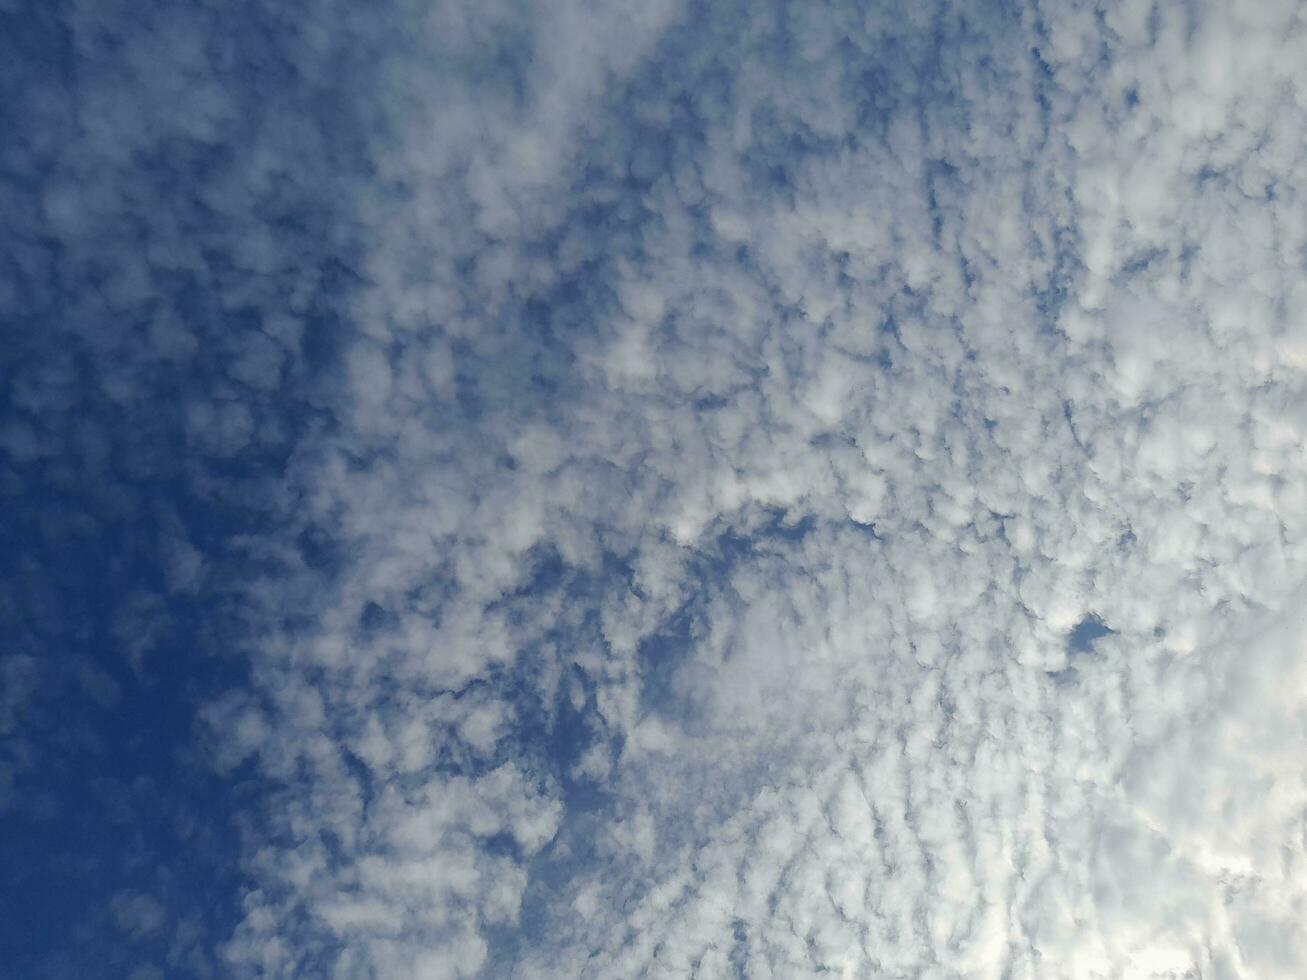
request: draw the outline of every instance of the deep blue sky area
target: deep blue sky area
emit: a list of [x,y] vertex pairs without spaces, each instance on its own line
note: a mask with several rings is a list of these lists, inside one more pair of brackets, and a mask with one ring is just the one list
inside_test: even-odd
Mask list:
[[169,595],[158,563],[156,509],[187,515],[200,541],[230,531],[217,508],[202,506],[170,481],[122,481],[108,487],[105,474],[77,472],[76,461],[56,457],[44,466],[5,467],[3,616],[6,708],[4,809],[0,814],[1,915],[4,977],[126,976],[130,967],[161,956],[171,938],[164,927],[123,930],[112,909],[130,892],[150,894],[166,905],[166,916],[198,924],[200,947],[233,919],[232,871],[237,837],[228,817],[232,789],[190,756],[195,707],[241,679],[245,670],[235,652],[222,649],[220,600]]
[[[270,102],[341,117],[329,90],[297,79],[280,54],[293,35],[291,6],[90,4],[8,4],[0,13],[0,128],[7,134],[0,162],[0,769],[0,975],[8,979],[124,977],[153,965],[170,977],[215,976],[214,944],[229,934],[238,916],[236,812],[253,799],[240,771],[219,776],[196,749],[196,710],[248,680],[245,579],[268,568],[229,547],[235,537],[265,535],[277,519],[270,481],[279,479],[313,410],[300,395],[305,377],[331,363],[335,326],[329,300],[349,249],[315,247],[331,217],[327,200],[243,179],[239,158],[242,142],[267,124]],[[303,242],[298,261],[256,274],[240,257],[247,233],[264,226],[281,245]],[[298,334],[278,337],[268,320],[286,312],[286,294],[307,274],[315,284],[295,299]],[[198,41],[212,59],[187,66],[185,47]],[[228,106],[205,121],[199,118],[215,96]],[[230,199],[242,187],[254,200]]]

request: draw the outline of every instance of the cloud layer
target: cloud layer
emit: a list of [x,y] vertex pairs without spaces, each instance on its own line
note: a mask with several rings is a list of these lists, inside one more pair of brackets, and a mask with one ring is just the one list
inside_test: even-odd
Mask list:
[[[1296,3],[1078,5],[391,4],[283,21],[225,54],[200,25],[162,16],[151,30],[70,15],[80,65],[97,65],[93,39],[120,35],[133,71],[81,91],[83,157],[61,160],[32,221],[110,270],[84,301],[136,309],[191,276],[194,301],[152,317],[150,355],[124,341],[126,377],[114,387],[103,333],[88,334],[105,400],[134,419],[133,392],[157,399],[160,371],[193,370],[205,387],[173,410],[187,492],[254,516],[207,544],[181,530],[156,546],[163,595],[230,596],[220,616],[247,655],[248,676],[201,709],[195,747],[221,779],[258,790],[229,798],[242,832],[238,921],[212,952],[221,975],[363,977],[1291,977],[1307,972],[1304,601],[1307,597],[1307,289],[1300,158],[1307,115],[1307,35]],[[187,207],[147,204],[141,154],[216,153]],[[171,928],[157,898],[123,891],[110,914],[132,936]],[[36,661],[5,659],[0,731],[19,724]],[[21,420],[4,430],[9,458],[32,463],[50,439]],[[126,216],[142,220],[152,244],[137,266],[114,250]],[[73,432],[74,402],[27,410]],[[98,202],[86,174],[120,161]]]

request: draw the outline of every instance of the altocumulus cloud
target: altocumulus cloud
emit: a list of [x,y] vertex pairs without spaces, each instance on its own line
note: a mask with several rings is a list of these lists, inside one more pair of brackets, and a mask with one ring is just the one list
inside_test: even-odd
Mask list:
[[[104,894],[103,920],[139,957],[136,974],[362,978],[575,977],[1289,978],[1307,975],[1307,457],[1307,221],[1301,176],[1307,123],[1307,24],[1296,2],[892,4],[612,2],[147,7],[71,3],[5,17],[36,23],[8,81],[25,82],[6,155],[6,319],[19,343],[2,436],[7,491],[43,522],[42,548],[137,528],[98,547],[148,570],[139,589],[114,587],[116,654],[147,678],[170,629],[204,634],[179,669],[220,658],[240,665],[194,693],[183,764],[236,838],[220,881],[229,912],[179,911],[167,876],[121,882]],[[114,699],[92,662],[64,655],[49,613],[24,619],[2,665],[0,793],[19,812],[55,757],[38,722],[66,699]],[[9,557],[11,577],[68,604],[89,582]],[[168,798],[195,809],[199,791],[173,781]]]

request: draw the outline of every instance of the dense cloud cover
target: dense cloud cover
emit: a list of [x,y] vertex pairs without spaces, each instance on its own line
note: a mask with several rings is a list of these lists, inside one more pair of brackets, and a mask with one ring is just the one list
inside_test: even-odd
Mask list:
[[459,2],[142,4],[75,0],[3,7],[2,162],[0,484],[6,510],[0,626],[0,826],[10,908],[0,936],[21,976],[433,978],[1263,978],[1307,976],[1307,186],[1307,19],[1296,2],[920,3]]

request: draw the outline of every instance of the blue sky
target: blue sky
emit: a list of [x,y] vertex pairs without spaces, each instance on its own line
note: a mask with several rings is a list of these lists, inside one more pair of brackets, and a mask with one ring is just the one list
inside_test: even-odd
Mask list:
[[0,332],[0,978],[340,977],[1290,977],[1307,973],[1302,601],[1307,594],[1307,285],[1301,199],[1307,27],[1294,3],[600,3],[61,3],[0,3]]

